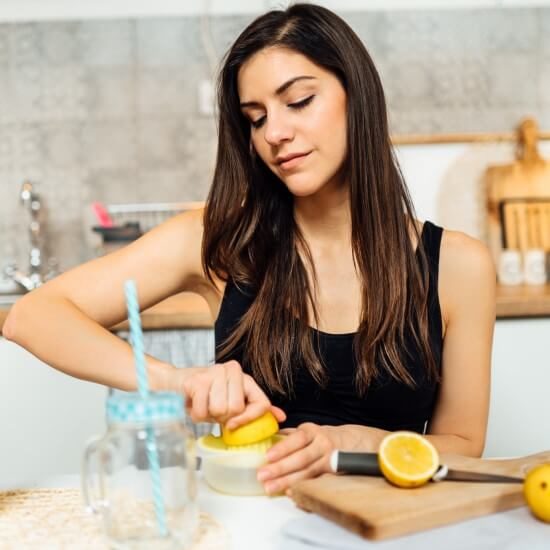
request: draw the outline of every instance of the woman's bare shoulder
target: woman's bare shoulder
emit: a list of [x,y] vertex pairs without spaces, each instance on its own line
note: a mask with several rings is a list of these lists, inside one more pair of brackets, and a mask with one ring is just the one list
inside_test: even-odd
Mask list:
[[484,273],[487,274],[494,272],[493,260],[488,247],[483,242],[460,231],[450,230],[445,229],[443,232],[440,253],[440,269],[465,271],[469,273],[473,272],[480,274]]
[[151,241],[149,246],[158,247],[159,255],[171,264],[176,273],[181,268],[182,280],[203,276],[201,256],[203,233],[203,209],[195,209],[178,214],[154,229],[149,234]]
[[182,290],[194,292],[201,295],[207,301],[212,312],[217,312],[225,284],[222,280],[212,273],[210,278],[206,275],[202,261],[202,246],[204,234],[204,209],[197,209],[180,214],[173,219],[176,229],[173,233],[177,241],[184,236],[185,245],[181,242],[175,242],[174,246],[183,254],[180,265],[187,265],[186,275]]
[[468,303],[474,300],[494,300],[496,281],[496,272],[491,252],[483,242],[460,231],[444,230],[440,250],[439,279],[440,299],[442,303],[442,308],[448,312],[459,305]]

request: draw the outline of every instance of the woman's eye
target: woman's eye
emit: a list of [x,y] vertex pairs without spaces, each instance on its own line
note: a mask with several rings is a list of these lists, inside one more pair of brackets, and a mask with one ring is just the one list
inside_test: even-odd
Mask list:
[[264,116],[256,120],[251,120],[250,123],[253,128],[257,129],[261,127],[264,124],[265,120],[266,117]]
[[304,99],[297,102],[288,104],[289,107],[296,110],[299,110],[309,105],[315,96],[314,94]]
[[[315,95],[314,94],[307,97],[302,100],[292,103],[288,104],[288,108],[289,107],[294,110],[299,110],[305,107],[310,104],[313,99],[314,99]],[[254,129],[258,129],[262,127],[266,119],[265,115],[255,120],[251,120],[250,123]]]

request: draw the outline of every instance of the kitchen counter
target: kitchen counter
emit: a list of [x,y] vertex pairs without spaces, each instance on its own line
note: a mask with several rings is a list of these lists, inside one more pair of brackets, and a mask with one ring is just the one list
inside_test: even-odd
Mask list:
[[[465,548],[499,548],[503,550],[512,550],[518,547],[518,541],[523,542],[520,546],[534,550],[546,550],[548,543],[548,525],[534,519],[525,506],[503,512],[488,515],[397,538],[374,542],[366,540],[315,514],[302,511],[287,497],[240,497],[219,494],[210,489],[199,474],[198,501],[200,509],[210,515],[223,528],[227,538],[215,547],[226,550],[340,550],[357,550],[374,547],[387,550],[438,548],[449,550],[461,550]],[[76,489],[81,485],[78,475],[53,476],[32,484],[31,487]]]
[[[189,328],[211,328],[214,324],[206,301],[199,295],[189,292],[185,292],[167,299],[142,313],[142,326],[146,330]],[[550,317],[550,283],[543,286],[533,286],[523,285],[514,287],[498,285],[497,290],[497,318],[511,318]],[[9,306],[0,306],[0,328],[1,328],[9,310]],[[127,330],[127,323],[122,323],[113,328],[117,330]]]

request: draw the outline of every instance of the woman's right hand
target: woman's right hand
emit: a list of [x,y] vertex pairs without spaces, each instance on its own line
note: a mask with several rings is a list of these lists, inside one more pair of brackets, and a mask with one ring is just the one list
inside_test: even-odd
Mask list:
[[226,424],[229,429],[234,429],[261,416],[267,411],[271,411],[279,422],[285,421],[286,414],[279,408],[271,404],[268,398],[251,376],[243,372],[239,362],[232,360],[225,363],[221,363],[206,367],[195,367],[176,369],[177,383],[178,390],[185,395],[186,407],[193,422],[217,422],[221,424]]

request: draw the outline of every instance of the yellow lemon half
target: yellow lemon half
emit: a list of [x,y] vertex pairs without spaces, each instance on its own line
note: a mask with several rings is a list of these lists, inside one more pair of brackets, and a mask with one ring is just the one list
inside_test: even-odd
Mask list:
[[543,464],[530,469],[525,478],[523,488],[526,501],[534,516],[543,521],[550,523],[550,464]]
[[378,453],[379,466],[386,479],[397,486],[407,488],[421,486],[430,480],[439,467],[439,455],[434,446],[425,438],[418,433],[405,431],[397,431],[388,435],[382,440]]
[[269,410],[263,415],[248,423],[238,427],[234,430],[230,430],[222,426],[222,436],[223,442],[229,447],[255,444],[271,437],[276,434],[279,428],[277,420]]

